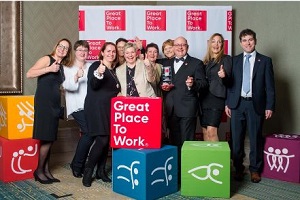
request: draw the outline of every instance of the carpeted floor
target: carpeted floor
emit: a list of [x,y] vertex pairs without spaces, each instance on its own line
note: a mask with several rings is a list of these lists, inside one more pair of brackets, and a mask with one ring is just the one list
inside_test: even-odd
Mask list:
[[[70,199],[76,199],[81,200],[86,199],[125,200],[130,199],[130,198],[120,195],[112,191],[111,187],[111,183],[105,183],[100,180],[95,180],[90,188],[82,186],[81,179],[75,178],[72,176],[69,164],[67,164],[53,169],[53,174],[63,182],[47,185],[43,185],[37,182],[32,179],[28,180],[10,183],[4,183],[0,181],[0,199],[16,200],[18,199],[23,200],[42,199],[40,200],[57,199],[61,199],[65,200]],[[243,182],[237,182],[233,180],[231,182],[231,199],[238,200],[249,200],[253,199],[272,200],[296,200],[300,199],[300,184],[298,184],[263,178],[261,182],[258,184],[251,183],[250,179],[248,174]],[[187,199],[221,199],[219,198],[190,198],[181,196],[179,192],[172,194],[160,199],[170,199],[174,200]]]

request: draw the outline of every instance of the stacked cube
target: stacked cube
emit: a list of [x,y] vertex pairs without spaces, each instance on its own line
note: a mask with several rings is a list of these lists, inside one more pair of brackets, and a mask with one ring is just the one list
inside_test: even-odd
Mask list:
[[177,147],[168,145],[161,146],[161,130],[162,120],[161,116],[162,106],[162,102],[161,98],[123,97],[117,97],[112,99],[111,117],[111,146],[114,148],[112,156],[112,170],[113,174],[112,183],[113,191],[132,198],[145,200],[152,199],[156,199],[178,191],[178,170]]
[[34,109],[33,105],[34,101],[34,96],[0,96],[0,179],[4,182],[8,182],[22,180],[26,179],[33,178],[33,171],[36,167],[38,159],[38,153],[39,143],[37,140],[31,139],[32,137],[34,113]]

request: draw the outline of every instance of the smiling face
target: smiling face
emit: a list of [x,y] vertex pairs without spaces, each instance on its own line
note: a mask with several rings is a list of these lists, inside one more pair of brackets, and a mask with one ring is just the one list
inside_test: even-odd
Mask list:
[[105,49],[101,52],[101,56],[102,54],[104,64],[108,65],[106,66],[111,66],[111,64],[115,61],[117,53],[117,51],[114,45],[108,44],[110,45],[107,45]]
[[176,57],[180,58],[185,56],[187,54],[188,48],[187,40],[186,39],[182,37],[179,37],[174,40],[174,45],[173,49]]
[[87,59],[88,55],[88,48],[87,48],[83,46],[78,46],[75,51],[75,59],[79,61],[85,61]]
[[155,62],[157,60],[158,54],[158,50],[154,47],[149,47],[146,53],[146,57],[148,58],[150,62]]
[[127,64],[131,65],[135,65],[137,57],[136,49],[134,47],[130,47],[125,49],[125,53],[124,56]]
[[244,35],[246,36],[242,36],[240,42],[240,44],[243,49],[246,53],[252,53],[255,49],[256,42],[253,36],[251,35]]
[[210,48],[211,52],[215,55],[219,55],[217,54],[222,50],[223,44],[222,38],[221,37],[217,35],[218,36],[214,36],[211,40]]
[[172,58],[174,55],[173,46],[169,45],[166,45],[163,50],[163,52],[165,56],[165,57],[170,58]]
[[117,43],[117,48],[119,57],[123,57],[124,55],[124,47],[126,43],[127,42],[121,41]]
[[64,58],[67,54],[69,50],[70,46],[69,47],[69,42],[65,40],[61,40],[63,41],[60,41],[56,48],[55,54],[59,57],[62,58]]

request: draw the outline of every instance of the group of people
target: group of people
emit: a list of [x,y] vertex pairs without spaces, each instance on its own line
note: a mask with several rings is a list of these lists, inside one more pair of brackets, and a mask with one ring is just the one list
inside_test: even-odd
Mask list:
[[[233,164],[236,170],[235,179],[239,181],[243,180],[244,172],[244,142],[246,131],[248,131],[250,142],[250,163],[251,181],[257,183],[261,181],[260,173],[262,169],[263,152],[262,128],[264,120],[270,118],[275,108],[275,90],[273,66],[271,58],[258,53],[255,48],[257,40],[255,32],[249,29],[244,29],[239,36],[240,44],[244,52],[234,57],[224,54],[224,39],[221,34],[215,33],[209,38],[206,52],[203,61],[188,54],[189,45],[187,39],[181,36],[174,39],[167,39],[162,46],[163,58],[158,58],[159,52],[158,44],[150,43],[144,48],[137,37],[134,43],[120,37],[115,43],[109,42],[104,43],[99,53],[99,60],[92,63],[87,62],[89,47],[88,41],[80,40],[74,43],[73,50],[69,39],[61,39],[55,46],[51,54],[41,57],[27,72],[28,79],[38,77],[35,99],[35,112],[33,138],[41,141],[38,166],[34,172],[35,180],[45,184],[61,181],[51,175],[49,168],[49,161],[52,144],[56,140],[59,121],[61,90],[65,91],[68,118],[74,118],[79,125],[81,134],[74,157],[70,165],[74,177],[82,178],[83,186],[90,187],[92,183],[94,169],[97,165],[96,178],[101,179],[105,182],[112,182],[105,172],[105,167],[108,155],[110,135],[110,104],[111,98],[118,96],[149,97],[161,97],[163,101],[162,139],[168,138],[167,143],[178,147],[179,174],[180,170],[181,148],[184,142],[194,140],[198,117],[202,127],[204,141],[218,141],[218,129],[224,111],[231,119],[232,151]],[[164,66],[168,68],[172,81],[164,81],[163,77],[165,72]]]

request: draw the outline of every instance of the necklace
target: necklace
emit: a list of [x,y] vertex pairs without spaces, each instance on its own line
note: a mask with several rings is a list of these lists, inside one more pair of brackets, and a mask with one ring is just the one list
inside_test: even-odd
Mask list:
[[116,83],[116,88],[119,88],[120,87],[119,82],[115,73],[113,70],[108,69],[108,70],[115,81]]

